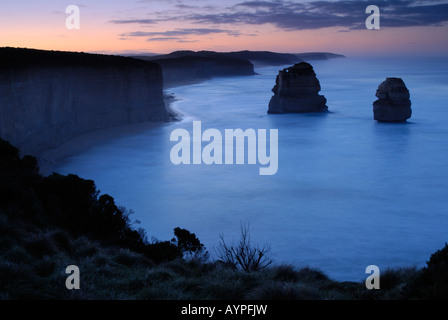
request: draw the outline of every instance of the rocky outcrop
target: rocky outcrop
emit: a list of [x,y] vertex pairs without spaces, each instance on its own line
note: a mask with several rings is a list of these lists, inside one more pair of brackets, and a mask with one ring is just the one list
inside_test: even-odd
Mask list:
[[271,99],[269,105],[268,113],[272,114],[281,113],[316,113],[329,111],[326,105],[326,98],[318,94],[321,89],[320,84],[311,65],[305,62],[301,62],[293,66],[280,71],[276,79],[276,83],[273,89],[274,95]]
[[0,48],[0,136],[19,147],[24,153],[35,154],[59,145],[82,134],[101,129],[149,121],[165,121],[169,119],[169,112],[165,107],[163,99],[163,83],[161,67],[156,64],[135,59],[115,56],[8,48]]
[[376,92],[376,96],[378,99],[373,104],[374,119],[381,122],[404,122],[411,117],[412,114],[410,96],[408,89],[401,78],[388,78],[380,84]]

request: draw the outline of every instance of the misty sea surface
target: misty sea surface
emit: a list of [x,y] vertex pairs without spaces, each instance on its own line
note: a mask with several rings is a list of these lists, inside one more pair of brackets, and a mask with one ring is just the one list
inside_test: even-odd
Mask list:
[[[171,240],[175,226],[194,232],[214,258],[222,234],[228,244],[239,240],[241,224],[249,224],[253,243],[269,245],[277,264],[292,264],[298,268],[307,266],[320,269],[333,279],[360,281],[366,278],[365,270],[368,265],[377,265],[383,271],[390,267],[425,266],[431,254],[444,246],[448,239],[448,66],[446,59],[387,59],[347,58],[324,61],[311,61],[321,85],[330,112],[326,114],[298,114],[268,115],[267,111],[277,73],[286,66],[256,68],[257,76],[218,78],[205,82],[166,90],[177,98],[172,107],[183,115],[183,120],[105,142],[68,159],[53,170],[63,174],[72,173],[94,181],[102,194],[106,193],[115,198],[117,204],[134,211],[131,219],[140,221],[147,234],[161,240]],[[202,121],[202,130],[213,128],[220,130],[224,136],[224,129],[278,129],[278,173],[271,176],[259,176],[260,165],[173,165],[170,160],[170,150],[177,142],[170,142],[170,133],[177,128],[184,128],[191,132],[194,120]],[[391,124],[374,122],[372,108],[377,87],[387,77],[401,77],[410,91],[413,114],[407,123]]]

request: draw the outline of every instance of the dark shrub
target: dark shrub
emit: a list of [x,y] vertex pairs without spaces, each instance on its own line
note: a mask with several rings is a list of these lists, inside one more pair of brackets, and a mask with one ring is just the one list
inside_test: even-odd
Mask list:
[[326,281],[330,279],[321,271],[313,268],[307,267],[301,269],[297,272],[298,276],[298,281],[304,282],[307,283],[314,283],[318,281]]
[[41,259],[35,262],[34,269],[35,273],[41,277],[48,277],[54,273],[56,264],[55,263],[55,262],[50,259]]
[[51,237],[58,248],[68,253],[70,253],[73,251],[72,244],[73,239],[71,237],[68,233],[62,230],[57,230],[59,231],[54,232]]
[[168,270],[158,270],[151,272],[147,277],[147,281],[151,282],[162,282],[169,281],[174,278],[176,277],[176,275]]
[[37,235],[33,237],[32,237],[25,242],[24,246],[27,251],[28,252],[32,255],[38,258],[41,258],[47,255],[48,256],[52,255],[56,253],[56,247],[50,238],[49,238],[45,235]]
[[76,234],[88,233],[92,233],[95,228],[98,228],[98,225],[94,225],[93,212],[98,194],[94,182],[90,180],[84,180],[75,175],[62,176],[58,174],[54,174],[42,180],[37,189],[45,211],[51,222]]
[[173,260],[177,258],[182,258],[182,253],[177,246],[173,245],[170,241],[163,241],[163,242],[159,242],[148,244],[144,247],[143,251],[145,254],[147,256],[156,263],[159,263],[168,261]]
[[295,267],[290,265],[281,265],[273,267],[274,277],[275,280],[287,282],[297,282],[299,279],[299,274]]
[[203,262],[207,261],[209,257],[209,253],[205,250],[205,246],[201,243],[194,233],[187,230],[178,227],[174,229],[174,233],[175,237],[170,241],[175,245],[178,247],[178,248],[186,258],[195,259],[199,261]]
[[431,299],[444,300],[448,299],[448,244],[445,244],[444,248],[441,249],[432,254],[428,262],[426,267],[422,269],[420,273],[412,280],[407,288],[406,297],[408,298]]
[[271,249],[270,246],[260,246],[253,243],[250,234],[249,225],[241,224],[241,234],[239,242],[236,244],[227,244],[224,239],[224,235],[220,235],[221,241],[216,250],[217,257],[225,264],[247,272],[252,272],[261,270],[271,265],[274,261],[270,254]]
[[20,264],[27,263],[32,263],[34,259],[28,252],[26,252],[24,248],[20,246],[14,246],[3,255],[2,259],[16,263],[22,263]]
[[78,249],[75,256],[79,259],[85,258],[87,257],[91,257],[97,254],[98,252],[98,247],[92,244],[93,245],[88,245],[84,247]]
[[407,268],[403,268],[387,269],[383,272],[381,272],[380,279],[380,286],[381,290],[392,290],[399,291],[411,281],[418,273],[415,267],[409,267]]
[[256,288],[250,293],[248,294],[247,298],[251,300],[320,300],[321,298],[317,289],[311,287],[303,286],[297,286],[292,284],[277,282],[268,283]]
[[186,263],[182,260],[180,259],[176,259],[162,264],[163,268],[170,270],[179,275],[189,277],[187,276],[191,276],[192,269],[195,267],[191,265]]
[[150,266],[153,264],[147,258],[142,255],[129,251],[130,250],[121,249],[117,254],[114,259],[117,263],[127,266],[132,266],[143,265]]

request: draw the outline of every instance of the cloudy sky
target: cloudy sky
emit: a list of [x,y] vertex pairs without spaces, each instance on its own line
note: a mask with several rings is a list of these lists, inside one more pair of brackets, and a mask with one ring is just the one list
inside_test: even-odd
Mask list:
[[[73,2],[46,0],[34,1],[14,0],[0,5],[0,46],[28,47],[46,49],[109,53],[142,52],[165,53],[183,49],[225,51],[246,50],[268,50],[282,52],[328,51],[345,54],[407,54],[448,55],[448,1],[410,0],[377,1],[349,0],[296,1],[292,0],[262,0],[258,1],[228,0],[100,0]],[[380,10],[380,30],[368,30],[364,24],[369,14],[365,12],[368,5],[377,5]],[[66,20],[69,15],[65,12],[68,5],[77,5],[80,10],[80,30],[70,30],[66,29]]]

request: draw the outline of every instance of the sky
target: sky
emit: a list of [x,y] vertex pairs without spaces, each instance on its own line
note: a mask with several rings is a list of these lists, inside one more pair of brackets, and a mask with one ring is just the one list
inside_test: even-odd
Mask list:
[[[130,53],[167,53],[178,50],[209,50],[218,51],[263,50],[293,53],[321,51],[352,55],[413,55],[448,56],[448,1],[408,0],[379,1],[349,0],[311,0],[305,1],[283,0],[130,0],[84,0],[62,1],[48,0],[32,1],[16,0],[12,1],[0,0],[0,46],[23,47],[52,50],[119,54]],[[367,30],[365,22],[371,13],[365,13],[368,5],[376,5],[379,9],[380,29]],[[71,30],[66,27],[66,21],[71,14],[65,12],[68,5],[76,5],[79,9],[80,28]]]

